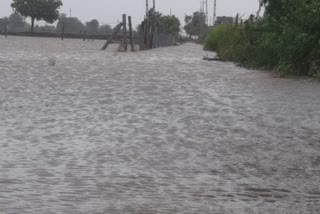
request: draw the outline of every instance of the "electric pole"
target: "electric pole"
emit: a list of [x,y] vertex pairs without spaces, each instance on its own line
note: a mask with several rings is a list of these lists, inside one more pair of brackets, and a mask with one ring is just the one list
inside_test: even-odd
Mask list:
[[214,4],[213,13],[213,27],[215,25],[217,16],[216,13],[216,0],[214,0]]
[[146,17],[148,17],[149,9],[149,0],[146,0]]
[[206,24],[209,25],[209,21],[208,10],[208,0],[206,0]]

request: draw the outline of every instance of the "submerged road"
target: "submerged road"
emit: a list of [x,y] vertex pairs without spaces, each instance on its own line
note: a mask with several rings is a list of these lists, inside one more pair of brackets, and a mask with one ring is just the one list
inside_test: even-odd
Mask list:
[[[5,214],[110,214],[145,214],[280,213],[320,213],[320,82],[309,79],[281,79],[270,73],[236,67],[231,63],[202,61],[202,57],[206,54],[199,45],[191,44],[134,53],[119,53],[115,51],[116,47],[105,52],[98,51],[104,41],[84,42],[77,40],[64,40],[37,38],[9,37],[0,40],[0,213]],[[54,58],[56,66],[48,66],[49,58]]]

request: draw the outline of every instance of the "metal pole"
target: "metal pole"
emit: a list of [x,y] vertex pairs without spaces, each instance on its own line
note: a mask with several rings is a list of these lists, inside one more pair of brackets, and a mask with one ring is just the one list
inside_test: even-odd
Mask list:
[[123,49],[126,53],[128,44],[127,41],[127,18],[126,14],[123,14],[123,22],[122,20],[123,26]]
[[213,18],[213,27],[215,25],[216,21],[216,0],[214,0],[214,5]]
[[149,0],[146,0],[146,17],[148,17],[149,9]]
[[205,13],[205,0],[203,0],[202,4],[204,5],[202,5],[203,9],[203,13]]
[[130,45],[132,53],[134,51],[134,47],[133,34],[132,25],[132,21],[131,16],[128,16],[129,30]]
[[208,0],[206,0],[206,20],[207,26],[209,24],[208,13]]
[[7,27],[7,23],[5,23],[4,28],[5,37],[7,38],[8,32]]
[[65,26],[65,24],[63,22],[61,36],[61,40],[64,40]]

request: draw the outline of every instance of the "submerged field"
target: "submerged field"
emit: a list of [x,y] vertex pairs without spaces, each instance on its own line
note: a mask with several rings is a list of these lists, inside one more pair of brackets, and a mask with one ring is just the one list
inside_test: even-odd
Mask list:
[[[193,44],[133,53],[118,53],[115,46],[105,52],[99,50],[104,41],[84,42],[77,40],[64,40],[40,38],[0,37],[0,213],[9,214],[23,213],[28,214],[96,214],[115,213],[158,214],[265,213],[320,213],[320,82],[308,79],[279,79],[269,73],[239,68],[230,63],[201,61],[205,54],[200,46]],[[49,58],[55,58],[56,66],[48,66]]]

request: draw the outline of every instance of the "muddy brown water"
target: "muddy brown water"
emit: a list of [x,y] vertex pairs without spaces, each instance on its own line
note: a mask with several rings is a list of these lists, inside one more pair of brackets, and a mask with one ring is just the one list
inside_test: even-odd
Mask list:
[[[267,72],[239,68],[231,63],[201,61],[205,53],[199,45],[191,44],[136,53],[116,53],[116,46],[105,52],[99,51],[103,41],[83,42],[79,40],[65,40],[37,38],[9,37],[0,40],[0,213],[5,214],[61,214],[95,214],[110,213],[159,214],[264,213],[320,213],[320,82],[309,79],[280,79]],[[48,66],[48,60],[53,57],[56,62],[56,66]]]

